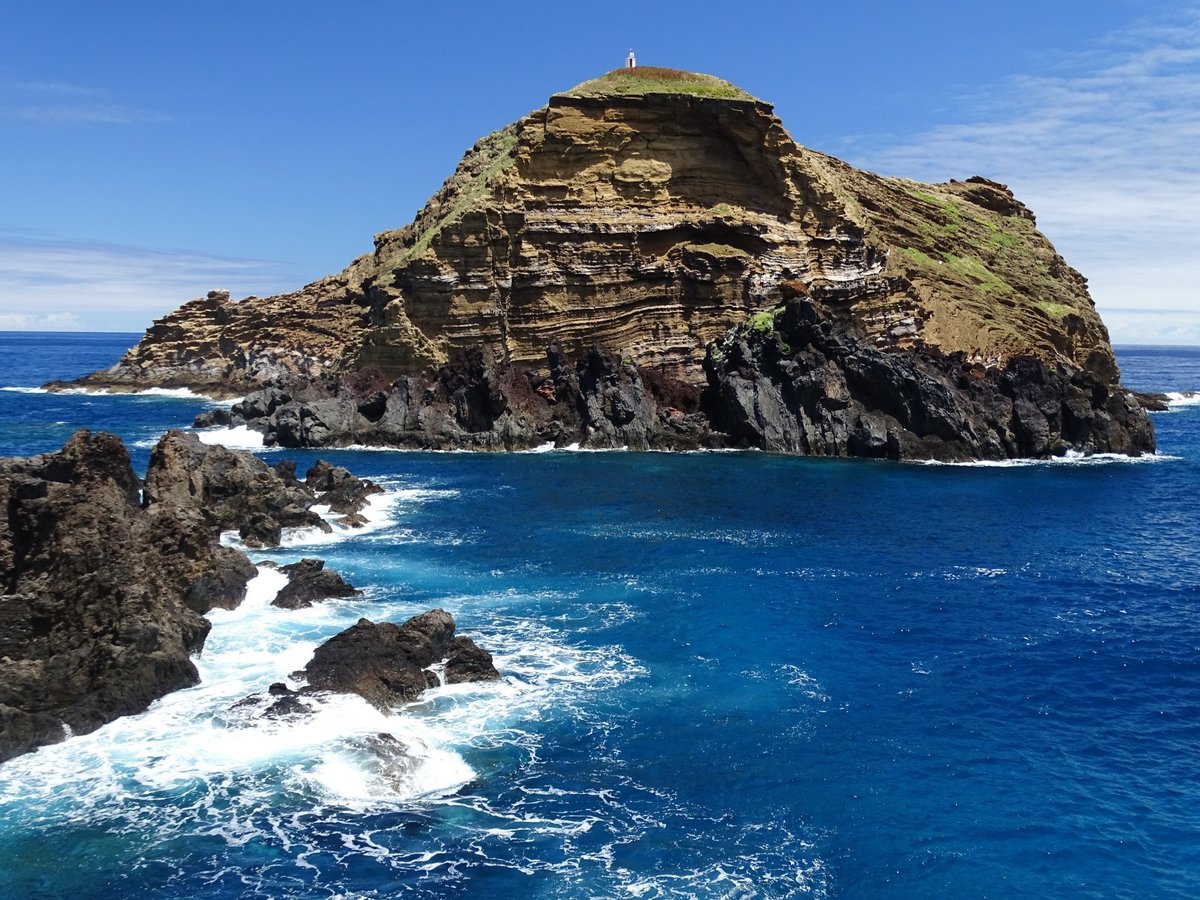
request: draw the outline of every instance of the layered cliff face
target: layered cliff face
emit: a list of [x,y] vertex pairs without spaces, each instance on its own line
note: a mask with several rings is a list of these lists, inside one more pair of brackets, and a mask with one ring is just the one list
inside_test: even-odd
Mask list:
[[936,352],[995,373],[1024,357],[1114,386],[1119,377],[1107,335],[1080,277],[1036,229],[1034,217],[1004,186],[980,178],[930,185],[873,175],[796,144],[768,105],[717,79],[666,70],[620,70],[551,98],[547,106],[479,142],[409,226],[376,236],[374,251],[339,274],[290,295],[233,302],[219,293],[189,304],[157,323],[117,366],[86,379],[90,384],[134,388],[156,384],[187,385],[218,393],[243,392],[281,379],[289,384],[369,370],[385,377],[429,376],[464,353],[481,350],[502,364],[544,372],[548,344],[581,361],[591,346],[607,347],[635,366],[689,386],[710,385],[703,363],[710,344],[754,315],[800,296],[871,351]]

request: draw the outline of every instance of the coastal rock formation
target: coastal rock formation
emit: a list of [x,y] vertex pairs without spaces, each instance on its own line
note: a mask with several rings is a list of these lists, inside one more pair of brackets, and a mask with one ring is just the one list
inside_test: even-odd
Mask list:
[[381,490],[371,483],[356,478],[344,469],[318,460],[304,482],[296,480],[294,465],[288,460],[273,468],[250,454],[202,443],[196,434],[173,430],[164,435],[152,451],[144,486],[146,503],[190,507],[199,511],[210,525],[222,531],[237,530],[247,547],[278,547],[284,528],[315,528],[327,532],[332,528],[312,507],[319,504],[330,504],[332,511],[353,516],[349,524],[362,524],[359,515],[369,495]]
[[323,460],[318,460],[306,473],[305,486],[315,493],[317,503],[328,507],[331,512],[341,515],[343,522],[356,525],[365,523],[361,513],[368,506],[370,495],[382,492],[382,488],[367,480],[359,479],[343,467],[333,465]]
[[187,517],[176,525],[169,513],[148,515],[139,502],[138,483],[123,445],[117,437],[80,431],[59,452],[33,458],[0,460],[0,492],[6,513],[0,520],[0,571],[4,581],[0,603],[0,761],[71,734],[87,732],[122,715],[139,712],[166,692],[197,683],[198,674],[189,656],[200,650],[210,626],[194,607],[230,598],[246,585],[215,546],[205,541],[195,520]]
[[324,560],[305,558],[294,564],[281,566],[280,571],[288,576],[289,580],[272,601],[271,606],[289,609],[307,608],[323,600],[361,595],[362,591],[355,588],[344,580],[338,573],[325,568]]
[[[700,389],[641,368],[613,353],[592,348],[575,364],[556,346],[550,347],[544,369],[530,371],[496,359],[488,350],[477,349],[440,368],[432,378],[408,376],[363,395],[351,381],[319,381],[305,386],[301,400],[276,387],[253,393],[232,408],[233,421],[263,431],[265,444],[291,447],[373,445],[433,449],[519,450],[550,444],[561,446],[580,444],[595,448],[684,449],[721,445],[726,437],[712,432],[700,410]],[[352,489],[338,486],[334,472],[332,487],[321,496],[329,496],[335,510],[343,508],[341,496],[359,497]]]
[[[874,175],[797,144],[765,103],[718,79],[666,69],[619,70],[550,98],[549,104],[479,142],[409,226],[377,235],[374,249],[339,274],[283,296],[234,301],[217,291],[161,319],[118,364],[81,382],[124,390],[158,385],[187,386],[222,395],[251,393],[232,418],[259,423],[278,444],[319,447],[349,442],[486,449],[526,446],[531,438],[628,446],[758,444],[797,453],[821,444],[857,456],[861,440],[760,440],[707,414],[722,403],[721,366],[706,365],[713,345],[758,316],[800,297],[872,359],[957,359],[994,379],[1018,380],[1033,367],[1055,373],[1041,394],[1080,412],[1077,393],[1099,384],[1088,415],[1097,428],[1048,427],[1047,441],[961,438],[949,442],[982,454],[1108,447],[1141,452],[1152,429],[1138,407],[1113,415],[1126,399],[1108,337],[1080,276],[1036,229],[1034,216],[1004,185],[979,177],[931,185]],[[529,393],[562,403],[550,347],[574,368],[585,410],[580,416],[538,406]],[[692,410],[668,402],[643,405],[634,396],[652,383],[709,391],[710,400]],[[611,353],[638,376],[615,393],[584,381],[595,368],[593,352]],[[901,454],[922,453],[937,442],[900,441]],[[1137,436],[1096,435],[1129,424]]]
[[322,644],[303,671],[310,691],[330,691],[357,694],[383,710],[417,699],[423,691],[440,683],[430,667],[443,663],[446,684],[499,679],[489,653],[475,644],[470,638],[455,634],[456,627],[453,617],[442,609],[435,609],[414,617],[399,625],[386,622],[377,624],[364,619]]
[[[248,535],[277,541],[281,526],[310,522],[319,493],[294,480],[294,466],[282,463],[274,470],[248,454],[203,445],[192,435],[170,432],[154,448],[144,484],[134,475],[126,448],[116,436],[78,431],[59,452],[25,459],[0,459],[0,682],[0,762],[73,733],[86,733],[118,717],[143,711],[154,699],[199,680],[191,656],[201,650],[210,625],[202,616],[214,608],[232,609],[241,603],[256,568],[242,552],[220,545],[220,531],[235,528],[247,535],[247,519],[271,524]],[[318,594],[344,596],[355,590],[315,559],[297,565],[297,599]],[[354,511],[373,487],[330,465],[318,463],[320,496],[339,490],[345,507]]]
[[[830,317],[823,307],[805,298],[793,298],[711,343],[705,365],[708,383],[702,391],[594,348],[573,366],[553,347],[548,356],[548,374],[520,370],[478,352],[458,366],[444,366],[430,383],[409,376],[387,394],[376,419],[364,415],[353,397],[335,383],[324,401],[283,404],[271,417],[239,420],[264,432],[267,444],[380,444],[418,448],[527,449],[545,445],[643,449],[747,448],[822,456],[955,460],[1056,456],[1070,451],[1136,454],[1154,451],[1153,430],[1138,398],[1090,372],[1029,357],[1016,357],[999,369],[929,348],[897,353],[872,347],[850,323]],[[325,410],[319,430],[279,428],[279,422],[309,422],[315,410]]]
[[713,426],[731,437],[736,445],[809,455],[960,460],[1059,456],[1067,452],[1140,454],[1154,450],[1154,432],[1144,411],[1131,392],[1115,389],[1093,372],[1019,356],[997,370],[968,361],[963,353],[947,355],[933,348],[898,354],[877,350],[809,300],[793,300],[712,344],[705,363],[711,387],[708,398]]
[[[451,614],[436,608],[400,623],[374,623],[364,618],[320,645],[305,668],[292,676],[308,682],[296,691],[281,683],[272,684],[266,693],[251,695],[231,707],[239,721],[260,715],[273,718],[307,715],[315,711],[313,696],[324,692],[357,694],[385,713],[419,698],[425,690],[439,685],[498,680],[500,676],[489,653],[465,636],[455,634],[456,624]],[[434,670],[441,667],[441,680]]]

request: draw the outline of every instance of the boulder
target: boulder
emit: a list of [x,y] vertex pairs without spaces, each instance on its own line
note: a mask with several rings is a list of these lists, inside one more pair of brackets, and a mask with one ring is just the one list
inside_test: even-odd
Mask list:
[[357,478],[342,466],[335,466],[324,460],[319,460],[307,470],[304,484],[315,494],[317,503],[327,505],[332,512],[348,516],[358,516],[367,505],[369,496],[382,492],[382,488],[368,480]]
[[361,591],[346,582],[338,573],[325,568],[324,560],[305,558],[296,563],[283,566],[279,569],[290,578],[286,586],[278,592],[270,605],[287,609],[307,608],[318,602],[330,599],[361,595]]
[[380,709],[386,710],[417,699],[425,690],[438,684],[438,678],[429,668],[445,661],[448,682],[453,671],[455,682],[494,680],[499,677],[489,654],[468,638],[455,635],[455,623],[450,613],[436,608],[399,624],[385,622],[376,624],[364,618],[320,646],[302,672],[311,690],[356,693]]
[[327,532],[331,528],[312,508],[317,496],[303,484],[283,476],[254,455],[202,443],[195,434],[172,430],[163,436],[152,451],[144,486],[144,504],[199,508],[214,528],[237,531],[249,547],[278,546],[283,528],[313,527]]

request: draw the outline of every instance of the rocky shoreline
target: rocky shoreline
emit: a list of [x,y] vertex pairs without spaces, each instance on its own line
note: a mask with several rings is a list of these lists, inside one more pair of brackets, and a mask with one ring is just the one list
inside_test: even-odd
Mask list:
[[[144,481],[136,476],[123,443],[113,435],[80,430],[59,451],[35,457],[0,459],[0,494],[6,509],[0,524],[0,762],[74,734],[84,734],[122,716],[138,713],[167,693],[199,683],[192,657],[200,653],[211,626],[204,615],[214,608],[234,609],[245,599],[247,585],[258,570],[244,552],[220,544],[222,531],[237,531],[247,547],[277,547],[285,528],[332,528],[312,507],[325,505],[349,527],[364,525],[363,511],[377,486],[321,460],[299,480],[290,461],[270,466],[250,454],[202,444],[195,435],[171,430],[154,446]],[[290,577],[274,604],[288,609],[359,593],[319,560],[306,559],[283,569]],[[419,656],[419,672],[444,658],[466,654],[465,678],[498,678],[485,651],[455,634],[452,618],[438,610],[436,640],[426,641],[429,651],[445,657]],[[321,690],[348,690],[356,660],[340,659],[341,681],[321,682]],[[395,667],[415,666],[409,655],[392,661]],[[389,657],[387,648],[374,652],[376,664]],[[396,703],[415,698],[407,691]]]
[[823,306],[803,297],[794,297],[711,343],[704,362],[707,383],[702,387],[675,380],[656,370],[637,366],[619,354],[593,348],[572,361],[556,344],[548,349],[545,368],[530,369],[503,362],[481,347],[438,369],[432,377],[405,376],[390,382],[378,371],[274,386],[253,392],[227,410],[208,411],[197,418],[196,426],[244,426],[263,433],[266,446],[307,447],[383,446],[413,449],[525,450],[548,446],[643,450],[750,449],[817,456],[954,461],[1057,457],[1068,452],[1140,454],[1155,452],[1154,428],[1143,406],[1151,402],[1086,370],[1029,357],[1015,357],[1000,369],[932,349],[899,352],[872,347],[849,320],[832,317]]

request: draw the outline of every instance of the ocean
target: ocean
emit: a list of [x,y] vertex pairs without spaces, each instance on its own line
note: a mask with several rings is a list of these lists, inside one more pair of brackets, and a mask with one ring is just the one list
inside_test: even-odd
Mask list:
[[[1181,404],[1155,416],[1160,454],[1143,460],[1079,459],[1032,464],[936,465],[798,459],[757,453],[668,454],[561,452],[505,454],[260,450],[267,460],[328,458],[386,486],[361,534],[291,535],[282,548],[251,557],[283,563],[318,554],[366,594],[293,612],[268,606],[281,576],[265,568],[238,611],[214,611],[198,687],[170,695],[145,712],[0,766],[0,897],[651,898],[1200,897],[1200,406]],[[389,717],[356,698],[334,698],[305,723],[248,721],[230,706],[303,666],[315,646],[360,618],[398,621],[437,606],[494,655],[501,682],[441,687]],[[136,396],[38,393],[36,385],[112,364],[138,335],[0,333],[0,456],[52,451],[79,426],[121,434],[141,470],[159,433],[188,425],[208,400],[172,393]],[[1117,354],[1130,387],[1168,391],[1200,390],[1200,348],[1123,347]],[[415,753],[410,769],[384,770],[363,743],[379,731],[394,734]],[[205,439],[250,443],[246,435],[217,430]]]

